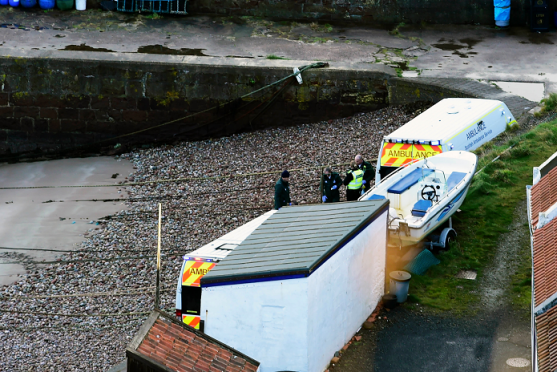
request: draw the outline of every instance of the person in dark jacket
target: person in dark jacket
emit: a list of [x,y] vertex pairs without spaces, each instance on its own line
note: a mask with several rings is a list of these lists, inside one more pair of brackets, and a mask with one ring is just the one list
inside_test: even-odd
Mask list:
[[282,172],[281,177],[275,184],[274,209],[279,210],[282,206],[292,205],[290,197],[289,181],[290,173],[286,170]]
[[340,198],[339,189],[342,184],[342,180],[338,173],[332,172],[331,168],[327,167],[324,171],[321,182],[322,201],[325,203],[330,203],[339,202]]
[[365,161],[361,154],[356,155],[354,160],[359,169],[364,172],[362,190],[366,191],[370,189],[373,178],[374,180],[375,172],[373,167],[370,162]]
[[364,171],[360,169],[356,163],[352,161],[351,166],[351,170],[348,171],[344,180],[343,183],[346,187],[346,195],[347,201],[356,201],[361,194],[363,183],[363,179]]

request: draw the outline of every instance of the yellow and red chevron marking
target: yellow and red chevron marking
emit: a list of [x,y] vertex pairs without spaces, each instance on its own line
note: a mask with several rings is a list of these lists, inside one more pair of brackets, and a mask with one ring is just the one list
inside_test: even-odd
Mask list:
[[217,263],[211,262],[197,261],[191,260],[190,261],[186,261],[184,271],[182,277],[182,285],[187,286],[200,286],[200,281],[201,277],[208,273]]
[[200,327],[200,317],[198,316],[183,315],[183,323],[184,323],[196,329],[199,329]]
[[399,167],[408,165],[422,158],[433,156],[442,152],[441,146],[425,145],[415,144],[416,145],[399,143],[385,143],[381,155],[381,166]]

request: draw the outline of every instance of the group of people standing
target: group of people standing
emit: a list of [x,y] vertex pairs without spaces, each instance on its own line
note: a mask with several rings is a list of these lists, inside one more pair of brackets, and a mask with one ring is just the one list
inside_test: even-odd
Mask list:
[[[366,191],[370,188],[375,173],[371,163],[365,161],[362,155],[357,154],[350,165],[350,169],[346,173],[343,181],[339,174],[332,171],[330,167],[326,167],[322,176],[320,188],[323,202],[327,203],[340,202],[340,188],[342,185],[346,186],[346,197],[347,201],[355,201]],[[286,170],[282,172],[281,177],[275,185],[275,198],[274,209],[279,209],[283,206],[292,205],[293,203],[290,198],[289,180],[290,176],[289,172]]]

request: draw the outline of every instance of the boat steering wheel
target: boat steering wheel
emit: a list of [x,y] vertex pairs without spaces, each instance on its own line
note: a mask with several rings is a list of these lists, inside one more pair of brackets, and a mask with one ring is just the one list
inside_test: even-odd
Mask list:
[[430,185],[425,185],[427,186],[424,186],[421,192],[421,195],[424,200],[426,200],[433,201],[437,195],[434,187]]

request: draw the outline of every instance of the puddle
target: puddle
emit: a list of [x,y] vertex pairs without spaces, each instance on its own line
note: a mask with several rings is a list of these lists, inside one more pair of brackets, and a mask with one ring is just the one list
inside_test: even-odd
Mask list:
[[174,55],[197,56],[209,56],[202,52],[207,49],[195,49],[189,48],[173,49],[160,45],[149,45],[147,46],[143,46],[138,48],[137,53],[152,54]]
[[407,71],[403,71],[402,73],[402,77],[408,77],[412,78],[414,77],[418,77],[419,75],[418,71],[413,70],[409,70]]
[[115,51],[104,48],[96,48],[89,46],[85,44],[82,44],[78,45],[68,45],[64,48],[58,50],[78,51],[84,51],[103,52],[113,52]]
[[460,270],[455,276],[455,278],[473,280],[475,280],[477,276],[477,272],[472,270]]
[[481,39],[465,38],[461,39],[459,39],[460,42],[468,45],[468,49],[472,49],[475,45],[482,41]]
[[[466,45],[451,43],[438,43],[436,44],[430,44],[434,47],[445,51],[454,51],[468,47]],[[440,41],[443,40],[442,38]]]
[[229,55],[225,57],[228,58],[245,58],[252,59],[255,57],[247,56],[239,56],[233,55]]
[[499,87],[506,92],[522,97],[534,102],[540,102],[544,97],[544,83],[518,82],[514,82],[492,81],[494,83]]

